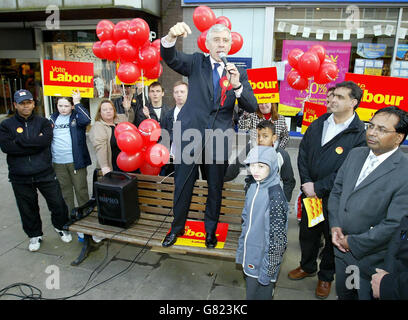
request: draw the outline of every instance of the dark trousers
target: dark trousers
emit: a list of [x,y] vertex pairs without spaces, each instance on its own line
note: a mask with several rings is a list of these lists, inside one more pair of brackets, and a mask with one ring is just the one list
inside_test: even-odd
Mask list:
[[371,285],[370,283],[371,279],[368,279],[363,276],[358,267],[357,261],[350,252],[344,253],[335,248],[335,253],[336,287],[336,292],[339,300],[373,300]]
[[246,283],[246,299],[249,300],[272,300],[274,292],[275,285],[276,284],[271,282],[267,285],[263,285],[259,283],[257,278],[250,277],[244,274],[244,276]]
[[[199,165],[195,164],[175,164],[175,185],[173,211],[174,219],[171,226],[172,232],[177,233],[184,229],[185,224],[191,202],[194,184],[198,177],[198,171]],[[203,176],[207,179],[208,187],[208,192],[205,213],[205,217],[204,221],[205,225],[205,229],[207,233],[215,233],[217,226],[220,211],[222,196],[222,190],[224,177],[228,164],[227,160],[225,163],[219,164],[204,164],[200,167],[203,169]]]
[[303,202],[304,195],[302,193],[302,214],[299,232],[299,239],[301,250],[301,260],[300,265],[303,270],[308,273],[313,273],[317,271],[317,261],[322,233],[325,240],[325,245],[322,254],[321,263],[320,261],[318,276],[319,280],[330,282],[334,280],[335,267],[333,247],[327,215],[325,214],[325,220],[313,227],[309,228],[308,225],[308,218]]
[[68,221],[68,208],[63,198],[60,186],[58,180],[54,179],[52,180],[43,182],[25,183],[18,183],[12,182],[12,186],[21,218],[23,229],[30,239],[32,237],[42,236],[42,222],[40,216],[40,211],[38,203],[38,195],[37,191],[38,189],[45,199],[48,207],[51,213],[51,220],[54,227],[61,230]]

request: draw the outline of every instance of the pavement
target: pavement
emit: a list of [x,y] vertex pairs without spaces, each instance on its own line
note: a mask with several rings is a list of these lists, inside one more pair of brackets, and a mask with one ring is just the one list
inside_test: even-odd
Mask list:
[[[8,179],[8,171],[5,154],[0,151],[0,184],[2,191],[0,195],[1,206],[0,213],[0,300],[13,300],[22,298],[14,295],[1,295],[2,289],[17,283],[26,283],[39,289],[35,292],[47,299],[66,298],[77,300],[209,300],[245,300],[245,285],[241,268],[232,261],[189,255],[167,254],[146,250],[142,251],[143,247],[117,242],[104,242],[98,250],[91,253],[83,263],[76,267],[69,265],[78,255],[81,250],[81,244],[73,233],[73,241],[68,244],[62,242],[51,225],[50,214],[43,197],[39,195],[40,210],[43,223],[43,241],[39,251],[33,253],[28,250],[29,239],[23,231],[13,192]],[[294,214],[292,200],[289,219],[288,244],[275,291],[274,300],[317,300],[314,293],[317,282],[317,276],[296,281],[288,279],[287,273],[299,265],[300,253],[298,238],[298,223]],[[297,182],[293,198],[299,193],[299,179],[296,162],[298,141],[293,140],[287,149],[290,154]],[[95,166],[89,166],[88,171],[88,179],[91,192],[91,176]],[[333,282],[332,291],[327,300],[334,300],[336,296]],[[17,287],[6,292],[22,296]],[[90,146],[93,163],[95,163],[95,156]],[[23,291],[27,294],[31,291],[27,288]]]

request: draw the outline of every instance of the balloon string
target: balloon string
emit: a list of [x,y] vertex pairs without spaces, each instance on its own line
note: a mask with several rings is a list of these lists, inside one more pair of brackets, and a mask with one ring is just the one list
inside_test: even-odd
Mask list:
[[142,92],[143,106],[144,107],[145,105],[145,93],[144,82],[143,69],[141,69],[142,85],[142,90],[143,88]]

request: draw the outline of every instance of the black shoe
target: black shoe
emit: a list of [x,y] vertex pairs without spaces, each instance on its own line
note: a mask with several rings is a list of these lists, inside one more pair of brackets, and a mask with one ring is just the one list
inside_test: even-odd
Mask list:
[[217,243],[217,239],[215,233],[207,233],[205,243],[207,248],[212,249],[214,249],[216,247]]
[[177,237],[183,236],[184,234],[184,230],[181,231],[177,233],[174,233],[170,231],[166,236],[163,241],[162,244],[163,247],[168,247],[172,245],[177,241]]

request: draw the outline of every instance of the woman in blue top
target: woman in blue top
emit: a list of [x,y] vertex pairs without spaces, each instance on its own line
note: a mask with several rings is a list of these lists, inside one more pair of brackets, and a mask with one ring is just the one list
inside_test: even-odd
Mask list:
[[62,190],[62,193],[70,213],[75,206],[74,201],[74,190],[78,206],[85,204],[89,199],[87,176],[87,166],[91,164],[91,160],[86,142],[86,127],[91,121],[88,110],[80,103],[80,95],[79,90],[73,92],[72,97],[59,97],[57,100],[57,107],[58,111],[51,115],[51,120],[53,127],[53,139],[51,147],[53,165]]

